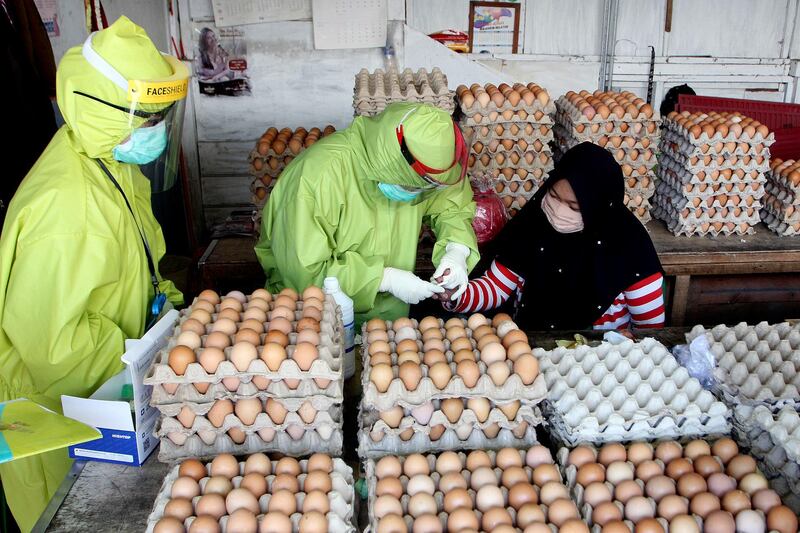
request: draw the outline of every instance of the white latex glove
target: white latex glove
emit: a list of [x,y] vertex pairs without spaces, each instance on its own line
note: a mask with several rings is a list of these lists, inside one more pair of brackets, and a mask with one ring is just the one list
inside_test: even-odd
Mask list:
[[385,267],[383,277],[379,289],[380,292],[388,292],[404,302],[410,304],[415,304],[430,297],[434,294],[444,292],[444,288],[425,281],[408,271],[403,270],[390,267]]
[[466,261],[470,254],[470,250],[467,246],[457,243],[448,243],[446,246],[446,251],[432,277],[432,281],[447,289],[456,289],[450,299],[457,300],[466,291],[469,281]]

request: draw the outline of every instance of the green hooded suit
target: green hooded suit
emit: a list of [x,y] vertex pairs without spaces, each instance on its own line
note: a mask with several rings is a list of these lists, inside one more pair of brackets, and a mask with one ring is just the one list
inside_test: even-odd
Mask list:
[[[101,159],[122,187],[146,236],[156,262],[166,253],[163,235],[150,207],[150,183],[137,166],[114,161],[110,151],[130,133],[129,114],[74,93],[78,90],[117,105],[129,106],[124,92],[90,65],[76,46],[65,53],[57,72],[57,99],[65,122],[23,181],[11,203],[0,240],[0,402],[24,396],[60,413],[60,395],[87,396],[124,367],[120,361],[125,339],[141,337],[153,289],[140,235],[122,196],[93,159]],[[65,449],[0,465],[0,473],[7,500],[23,532],[30,530],[71,466]],[[94,36],[93,49],[128,79],[152,79],[170,76],[171,69],[141,28],[124,17]],[[161,281],[161,289],[173,303],[182,303],[182,296],[169,281]]]
[[[374,316],[390,320],[408,314],[408,305],[390,294],[378,291],[385,266],[413,272],[416,264],[417,247],[422,223],[427,221],[438,239],[432,255],[437,265],[449,241],[462,244],[472,250],[466,264],[470,270],[479,258],[476,240],[471,224],[475,209],[469,180],[432,192],[426,192],[408,203],[388,200],[378,188],[378,182],[424,188],[426,184],[403,157],[395,129],[405,116],[404,133],[410,153],[431,168],[449,168],[454,158],[455,142],[452,119],[446,112],[428,105],[396,103],[374,118],[356,117],[348,128],[323,139],[301,154],[282,172],[263,212],[260,240],[256,246],[256,253],[266,274],[269,290],[278,290],[287,286],[299,291],[311,284],[320,285],[326,276],[336,276],[344,292],[353,298],[357,323]],[[457,165],[437,178],[447,183],[456,183],[461,168]]]

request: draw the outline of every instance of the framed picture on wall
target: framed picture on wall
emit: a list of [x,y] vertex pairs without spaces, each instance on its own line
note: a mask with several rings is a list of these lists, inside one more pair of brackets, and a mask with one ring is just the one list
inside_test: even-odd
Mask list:
[[469,44],[471,53],[479,53],[486,52],[498,54],[518,53],[519,27],[521,15],[521,4],[512,2],[470,1],[469,26]]

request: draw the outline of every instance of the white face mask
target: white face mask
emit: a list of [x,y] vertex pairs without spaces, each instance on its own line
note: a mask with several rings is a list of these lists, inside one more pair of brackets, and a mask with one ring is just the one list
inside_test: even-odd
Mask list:
[[541,205],[543,211],[552,227],[557,231],[561,233],[573,233],[583,230],[584,226],[581,213],[572,209],[566,204],[557,200],[549,191],[542,200]]

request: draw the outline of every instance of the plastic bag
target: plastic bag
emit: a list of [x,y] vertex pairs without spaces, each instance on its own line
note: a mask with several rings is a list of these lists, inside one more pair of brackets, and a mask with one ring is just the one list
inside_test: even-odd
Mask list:
[[505,225],[508,219],[507,212],[500,198],[493,188],[493,179],[489,173],[471,178],[473,193],[473,198],[476,204],[476,211],[472,223],[477,239],[478,244],[485,244],[495,238]]
[[710,389],[716,382],[713,373],[715,366],[715,359],[710,350],[710,346],[706,335],[700,335],[693,340],[687,345],[677,345],[673,348],[672,352],[680,364],[686,368],[690,376],[697,378],[705,389]]

